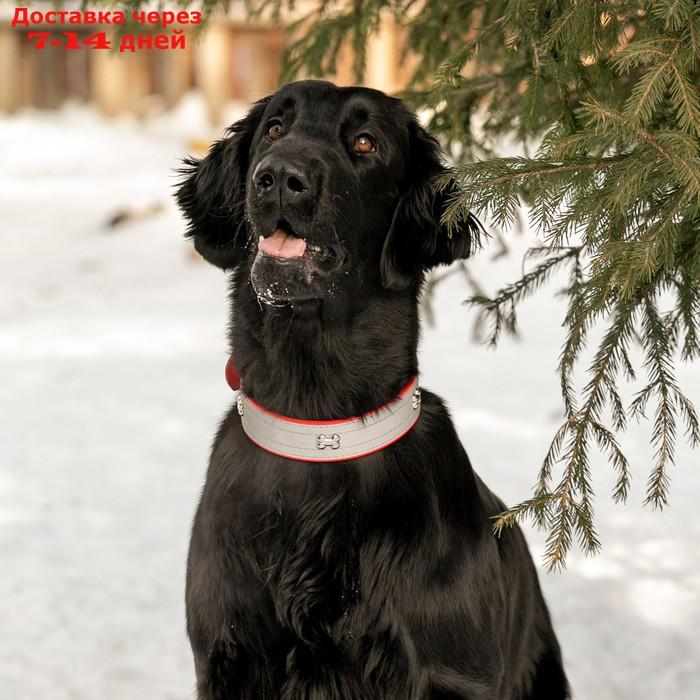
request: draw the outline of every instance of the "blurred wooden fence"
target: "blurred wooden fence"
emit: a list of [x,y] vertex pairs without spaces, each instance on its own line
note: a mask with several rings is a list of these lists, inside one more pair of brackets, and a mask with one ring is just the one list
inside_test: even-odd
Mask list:
[[[212,20],[205,31],[197,35],[189,31],[185,49],[163,50],[142,50],[132,53],[87,49],[72,51],[50,46],[39,52],[27,39],[28,29],[12,28],[8,19],[0,20],[0,111],[11,112],[26,106],[47,109],[57,108],[68,99],[95,103],[106,116],[124,113],[144,114],[154,106],[171,107],[189,90],[198,89],[204,95],[212,121],[217,122],[226,103],[234,99],[249,102],[272,92],[277,85],[281,58],[288,38],[283,28],[264,23],[252,24],[239,19],[220,17]],[[393,22],[388,18],[369,45],[367,74],[363,83],[393,93],[404,85],[411,67],[402,60],[402,34]],[[347,50],[341,53],[337,74],[329,77],[339,84],[353,84],[351,52]],[[85,38],[96,31],[95,26],[69,26]],[[55,24],[44,27],[32,26],[31,31],[57,31]]]

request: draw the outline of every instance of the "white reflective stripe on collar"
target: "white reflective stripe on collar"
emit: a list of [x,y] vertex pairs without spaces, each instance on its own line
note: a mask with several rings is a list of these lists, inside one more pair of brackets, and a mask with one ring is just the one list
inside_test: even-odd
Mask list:
[[376,410],[357,417],[332,421],[316,421],[295,419],[269,412],[244,394],[242,390],[238,393],[237,403],[243,429],[252,442],[271,453],[291,459],[314,462],[333,462],[353,459],[376,452],[397,441],[414,426],[420,415],[421,397],[417,380],[414,376],[394,400]]

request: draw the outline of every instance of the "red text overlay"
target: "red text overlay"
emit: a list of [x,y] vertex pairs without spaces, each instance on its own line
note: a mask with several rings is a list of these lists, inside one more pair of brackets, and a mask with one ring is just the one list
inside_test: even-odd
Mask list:
[[173,25],[197,25],[202,23],[202,13],[197,11],[132,11],[129,16],[124,11],[82,10],[63,10],[35,11],[28,8],[15,8],[11,24],[12,28],[23,27],[34,30],[49,29],[49,31],[28,31],[27,38],[38,51],[51,46],[68,50],[95,49],[109,49],[118,46],[121,53],[147,49],[185,49],[185,29],[175,29],[170,33],[150,33],[136,34],[120,33],[114,36],[105,32],[98,32],[86,36],[75,31],[53,31],[53,27],[70,27],[77,30],[77,25],[84,26],[126,25],[129,21],[153,29],[167,30]]

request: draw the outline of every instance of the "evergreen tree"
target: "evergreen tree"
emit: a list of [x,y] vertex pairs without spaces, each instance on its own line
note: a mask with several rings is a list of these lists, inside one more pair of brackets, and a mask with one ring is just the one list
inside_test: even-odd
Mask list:
[[[403,97],[415,108],[431,110],[429,129],[440,137],[456,160],[448,176],[435,183],[439,189],[455,177],[461,187],[452,197],[444,219],[451,226],[471,212],[486,216],[499,230],[512,228],[521,204],[528,204],[530,221],[546,242],[527,255],[528,272],[490,297],[478,294],[469,300],[490,324],[489,343],[515,331],[518,304],[560,270],[567,271],[565,338],[558,366],[565,416],[545,456],[533,496],[502,514],[495,524],[497,531],[528,515],[549,531],[545,559],[551,568],[561,567],[575,537],[587,553],[600,548],[593,521],[590,455],[595,448],[606,454],[617,474],[614,499],[626,500],[631,470],[616,438],[631,420],[653,410],[651,437],[655,455],[645,501],[658,508],[666,504],[678,430],[695,446],[700,442],[700,428],[694,407],[675,380],[676,362],[697,360],[700,351],[700,4],[697,0],[340,0],[316,0],[295,28],[300,38],[288,49],[283,76],[332,74],[341,47],[348,42],[353,48],[357,81],[362,82],[368,39],[388,12],[407,32],[407,49],[421,58]],[[605,329],[581,390],[575,388],[575,372],[592,328],[601,323]],[[631,406],[622,403],[619,383],[638,377],[628,352],[635,345],[644,350],[643,377]],[[498,157],[497,148],[507,134],[538,147],[533,157]],[[294,0],[251,0],[249,12],[280,12],[294,7]],[[660,295],[673,299],[669,310],[661,310]]]

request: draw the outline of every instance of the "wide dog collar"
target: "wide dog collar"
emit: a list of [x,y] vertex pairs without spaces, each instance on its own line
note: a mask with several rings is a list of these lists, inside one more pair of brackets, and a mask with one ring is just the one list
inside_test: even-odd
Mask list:
[[237,405],[243,429],[250,440],[266,451],[290,459],[311,462],[336,462],[354,459],[374,453],[385,448],[398,440],[411,430],[420,416],[421,395],[416,376],[408,382],[395,399],[375,410],[353,418],[326,421],[297,419],[275,413],[267,410],[245,394],[241,388],[238,392]]

